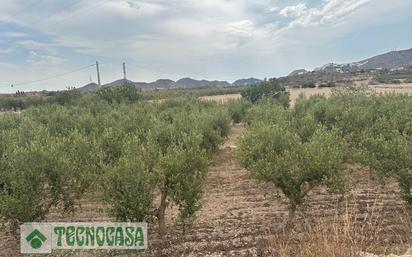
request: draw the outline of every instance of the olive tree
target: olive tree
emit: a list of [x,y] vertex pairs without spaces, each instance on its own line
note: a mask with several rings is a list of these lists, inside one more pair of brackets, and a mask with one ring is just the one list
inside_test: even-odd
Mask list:
[[396,179],[402,194],[403,199],[410,205],[412,205],[412,154],[412,140],[409,138],[404,136],[397,131],[393,131],[385,135],[383,134],[374,134],[369,132],[364,133],[363,139],[361,144],[364,150],[366,150],[364,158],[364,164],[368,165],[380,175],[383,177],[391,177]]
[[[173,117],[173,123],[169,123],[164,121],[159,121],[158,126],[153,133],[148,134],[157,142],[158,152],[158,162],[155,168],[156,187],[160,192],[160,202],[155,214],[159,223],[159,231],[161,235],[165,233],[165,214],[168,203],[176,204],[179,208],[181,221],[184,229],[199,207],[199,202],[201,195],[209,161],[209,146],[214,148],[214,138],[213,143],[204,141],[205,137],[200,132],[202,127],[200,117],[194,117],[182,116],[176,113]],[[208,132],[219,135],[214,129]]]
[[[74,132],[67,137],[59,138],[50,136],[45,128],[41,126],[30,126],[22,124],[22,129],[2,132],[1,136],[2,141],[0,165],[0,219],[10,224],[13,233],[21,222],[43,221],[52,207],[60,209],[65,213],[74,211],[74,203],[85,191],[92,182],[97,168],[97,163],[93,154],[94,146],[86,137]],[[32,132],[34,136],[29,139],[18,138]],[[24,128],[30,128],[34,131],[24,131]]]
[[273,183],[276,187],[280,189],[289,200],[289,224],[293,221],[297,207],[303,203],[308,193],[314,188],[323,184],[335,189],[341,189],[343,181],[342,171],[344,161],[345,149],[344,145],[335,131],[329,131],[322,127],[318,127],[311,138],[304,142],[301,139],[298,135],[286,126],[260,123],[248,128],[244,137],[240,143],[240,159],[243,166],[250,170],[254,176],[265,181]]
[[200,209],[200,202],[203,190],[203,187],[207,173],[207,168],[210,163],[209,158],[205,150],[203,150],[197,145],[189,145],[183,147],[175,146],[171,147],[165,155],[160,158],[159,187],[161,191],[161,201],[158,209],[157,216],[159,220],[159,228],[161,235],[165,230],[165,217],[166,201],[169,197],[171,202],[176,204],[179,209],[181,223],[184,231],[187,225],[190,224],[196,211]]
[[107,171],[104,178],[103,185],[104,200],[111,206],[110,214],[120,221],[128,221],[139,222],[152,220],[153,212],[152,208],[154,195],[155,178],[153,173],[154,163],[157,152],[152,152],[157,148],[153,146],[152,142],[143,144],[137,136],[134,136],[127,141],[123,145],[124,150],[121,158],[115,165],[106,167]]
[[[123,126],[126,121],[134,120],[133,114],[126,110],[124,115],[113,115],[119,119],[115,124],[110,125],[115,127],[105,129],[98,145],[102,154],[102,162],[107,172],[103,185],[105,199],[112,207],[110,214],[120,220],[126,220],[139,221],[146,220],[158,222],[160,235],[164,234],[166,226],[165,219],[167,207],[175,204],[179,210],[180,221],[184,231],[193,220],[196,212],[201,207],[201,198],[208,167],[212,155],[229,131],[230,118],[228,112],[221,111],[222,107],[214,104],[197,102],[193,100],[174,100],[152,105],[154,108],[147,108],[143,115],[147,121]],[[122,139],[123,144],[113,144],[113,139],[117,141],[119,135]],[[115,151],[110,151],[111,145],[116,145]],[[134,110],[134,115],[138,115]],[[116,161],[106,161],[112,159]]]

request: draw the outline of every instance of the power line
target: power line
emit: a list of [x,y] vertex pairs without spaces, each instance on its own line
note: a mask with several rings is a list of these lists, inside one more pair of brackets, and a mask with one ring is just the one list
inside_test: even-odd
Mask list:
[[12,86],[18,86],[30,84],[38,82],[40,82],[56,78],[60,77],[77,72],[83,70],[87,69],[96,65],[97,64],[94,64],[90,65],[80,68],[67,72],[58,74],[48,77],[31,81],[29,81],[18,83],[13,84]]

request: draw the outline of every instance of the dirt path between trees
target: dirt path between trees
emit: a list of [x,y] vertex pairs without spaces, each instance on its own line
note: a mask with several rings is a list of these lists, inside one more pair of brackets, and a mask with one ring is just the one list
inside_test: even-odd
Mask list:
[[[230,135],[217,154],[215,162],[209,169],[208,179],[204,191],[203,207],[197,214],[193,227],[184,236],[176,224],[176,211],[169,212],[169,232],[162,241],[153,232],[149,256],[156,256],[270,256],[268,249],[268,238],[284,228],[288,211],[288,203],[285,197],[277,193],[274,187],[253,178],[248,171],[240,167],[236,159],[237,141],[244,131],[243,125],[235,124],[232,128]],[[403,203],[399,196],[399,192],[395,183],[384,186],[369,176],[365,169],[358,167],[352,167],[353,188],[347,196],[347,202],[343,204],[339,200],[338,196],[330,193],[324,188],[318,188],[309,195],[306,204],[297,214],[297,223],[318,223],[322,220],[332,219],[338,215],[337,206],[347,206],[340,211],[351,211],[355,217],[356,221],[360,224],[372,219],[379,224],[375,228],[377,245],[370,245],[374,252],[385,253],[391,252],[402,253],[406,250],[405,244],[408,240],[412,231],[412,226],[405,226],[404,220],[411,217],[401,214],[404,209]]]
[[277,212],[286,213],[288,209],[269,197],[274,197],[267,192],[271,189],[267,186],[251,178],[247,171],[239,167],[235,159],[236,142],[243,132],[244,126],[237,124],[232,127],[230,136],[221,147],[214,164],[209,169],[208,179],[204,191],[204,197],[202,209],[197,213],[195,223],[186,236],[180,235],[177,230],[173,236],[168,235],[160,247],[155,241],[153,256],[259,256],[259,243],[269,227],[276,221],[281,222],[281,217],[272,215]]

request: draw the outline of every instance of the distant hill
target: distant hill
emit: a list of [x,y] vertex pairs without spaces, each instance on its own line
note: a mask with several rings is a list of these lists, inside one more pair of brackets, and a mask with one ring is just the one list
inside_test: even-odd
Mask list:
[[96,91],[99,87],[98,84],[94,83],[90,83],[80,88],[79,89],[81,93],[85,93],[92,92]]
[[166,89],[173,88],[175,86],[175,82],[173,80],[167,79],[160,79],[154,82],[150,83],[152,87],[154,87],[160,89]]
[[288,76],[301,75],[308,73],[308,71],[304,69],[300,69],[296,70],[290,73]]
[[[125,84],[131,84],[140,89],[147,91],[159,89],[169,89],[190,88],[213,87],[223,87],[238,86],[253,85],[260,82],[261,80],[254,78],[244,79],[238,80],[233,83],[232,84],[226,81],[220,81],[216,80],[212,81],[206,80],[198,80],[191,78],[187,77],[175,81],[168,79],[160,79],[150,83],[144,82],[134,82],[129,80],[121,79],[102,85],[102,88],[106,88],[115,87],[121,86]],[[93,83],[93,86],[89,84],[78,89],[82,92],[91,92],[97,90],[98,88],[97,84]]]
[[352,72],[362,70],[375,70],[386,69],[390,70],[403,69],[412,66],[412,48],[407,50],[393,51],[356,62],[349,63],[343,64],[330,63],[323,66],[315,69],[314,71],[321,72]]
[[126,79],[127,80],[123,79],[118,79],[120,80],[113,81],[113,82],[102,85],[102,88],[114,87],[123,86],[125,84],[134,84],[134,82]]
[[259,83],[263,81],[262,80],[254,78],[250,78],[246,79],[241,79],[237,80],[231,84],[234,86],[243,86],[254,85]]
[[231,84],[226,81],[220,81],[214,80],[216,81],[201,80],[197,80],[190,78],[183,78],[175,82],[175,88],[190,88],[209,87],[224,87],[231,86]]
[[171,87],[174,82],[175,81],[164,79],[149,83],[143,82],[134,82],[130,80],[120,79],[119,80],[113,81],[113,82],[102,85],[102,88],[106,88],[124,86],[122,85],[129,84],[136,86],[134,87],[141,89],[145,91],[153,89],[166,89]]
[[329,63],[312,71],[296,70],[287,76],[279,78],[280,82],[289,87],[299,87],[308,82],[313,82],[319,85],[331,82],[338,84],[346,84],[355,82],[372,83],[399,83],[408,81],[412,81],[412,49],[407,50],[393,51],[356,62],[341,64]]
[[405,68],[412,65],[412,49],[407,49],[409,50],[393,51],[380,55],[361,61],[357,63],[359,68],[366,69],[394,69]]
[[176,80],[176,84],[180,86],[177,87],[182,88],[192,88],[203,87],[207,86],[210,82],[206,80],[197,80],[190,78],[183,78],[177,81]]
[[221,81],[216,80],[212,81],[209,81],[209,84],[205,86],[208,87],[229,87],[233,85],[231,84],[230,83],[226,81]]

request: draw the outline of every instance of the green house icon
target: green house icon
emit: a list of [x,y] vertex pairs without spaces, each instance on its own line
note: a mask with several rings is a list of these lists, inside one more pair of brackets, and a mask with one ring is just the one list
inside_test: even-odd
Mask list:
[[37,249],[41,248],[42,245],[44,241],[48,240],[47,239],[41,232],[36,229],[35,229],[26,237],[27,243],[28,241],[33,249]]

